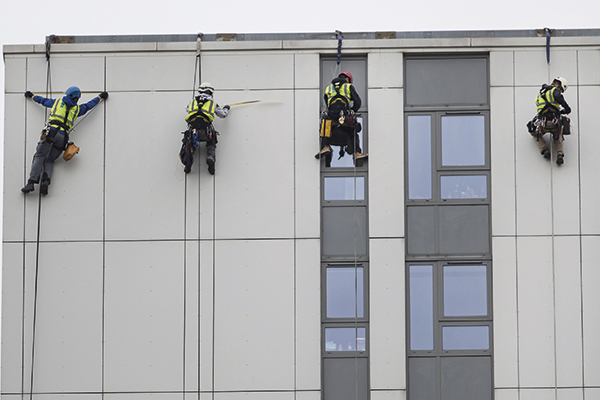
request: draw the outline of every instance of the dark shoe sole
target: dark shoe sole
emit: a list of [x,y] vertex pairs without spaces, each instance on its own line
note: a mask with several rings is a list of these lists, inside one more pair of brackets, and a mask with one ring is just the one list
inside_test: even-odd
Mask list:
[[212,175],[214,175],[215,171],[215,167],[214,164],[215,164],[213,160],[207,160],[208,170],[208,172]]

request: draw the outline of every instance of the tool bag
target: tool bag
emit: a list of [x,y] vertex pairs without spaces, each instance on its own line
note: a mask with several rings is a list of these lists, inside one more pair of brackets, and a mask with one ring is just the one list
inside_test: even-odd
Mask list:
[[68,142],[68,143],[63,155],[63,160],[67,161],[71,160],[79,151],[81,149],[72,142]]

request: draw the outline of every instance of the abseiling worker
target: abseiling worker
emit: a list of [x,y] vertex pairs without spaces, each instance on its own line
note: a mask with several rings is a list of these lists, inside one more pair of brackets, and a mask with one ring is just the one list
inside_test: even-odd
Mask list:
[[108,92],[103,92],[85,104],[77,105],[82,93],[78,87],[74,86],[68,88],[63,97],[55,100],[36,95],[29,91],[25,91],[25,97],[30,98],[37,103],[51,109],[46,126],[38,143],[34,154],[29,178],[27,184],[20,190],[26,194],[35,191],[35,184],[41,182],[40,192],[44,195],[48,195],[48,188],[51,182],[54,162],[66,148],[69,142],[69,133],[78,117],[85,114],[99,104],[100,100],[108,98]]

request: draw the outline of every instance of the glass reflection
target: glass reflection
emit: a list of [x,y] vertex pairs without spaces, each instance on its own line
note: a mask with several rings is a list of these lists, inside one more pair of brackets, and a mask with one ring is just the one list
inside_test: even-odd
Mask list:
[[432,155],[431,136],[431,115],[413,115],[408,117],[408,185],[409,199],[431,199],[432,195],[432,187],[431,182],[432,170],[431,153]]
[[342,328],[325,328],[325,351],[366,351],[366,328],[362,327],[355,328],[353,327],[344,327]]
[[363,276],[364,271],[362,267],[328,267],[326,270],[326,277],[327,309],[326,314],[328,318],[360,318],[364,317],[364,302],[363,289],[364,285]]
[[484,265],[471,265],[467,266],[451,265],[445,265],[443,269],[444,316],[484,316],[488,314],[487,299],[487,267]]
[[365,181],[364,177],[324,177],[324,197],[325,201],[344,200],[364,200],[365,185]]
[[443,350],[485,350],[489,349],[489,326],[445,326],[442,328],[443,344]]
[[456,175],[454,176],[441,176],[441,180],[440,184],[441,188],[441,199],[447,199],[474,198],[487,198],[487,175]]
[[433,265],[411,265],[409,270],[410,288],[410,334],[411,350],[433,350]]
[[481,166],[485,165],[485,119],[483,115],[442,116],[441,120],[442,130],[442,166]]

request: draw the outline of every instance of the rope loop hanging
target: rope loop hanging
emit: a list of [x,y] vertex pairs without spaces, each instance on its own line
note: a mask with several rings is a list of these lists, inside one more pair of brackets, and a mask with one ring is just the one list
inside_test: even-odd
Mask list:
[[335,74],[337,77],[341,71],[341,63],[342,47],[342,43],[343,39],[342,32],[338,30],[335,31],[336,38],[338,42],[337,49],[337,61]]

